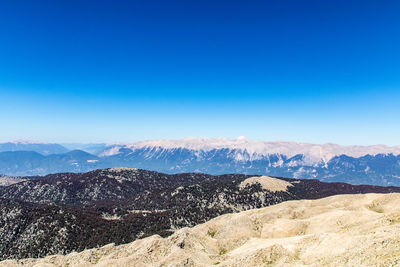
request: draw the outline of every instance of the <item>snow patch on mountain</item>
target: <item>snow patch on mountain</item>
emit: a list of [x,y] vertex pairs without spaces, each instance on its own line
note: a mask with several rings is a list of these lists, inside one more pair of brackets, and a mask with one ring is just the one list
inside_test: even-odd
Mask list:
[[100,156],[110,156],[120,153],[121,148],[129,149],[133,151],[140,149],[150,149],[154,154],[162,150],[185,149],[205,152],[222,149],[228,149],[234,152],[234,158],[238,161],[258,159],[260,157],[273,154],[284,155],[291,157],[300,154],[304,155],[303,161],[310,163],[326,162],[336,156],[343,155],[347,155],[353,157],[360,157],[366,155],[389,154],[400,155],[400,146],[373,145],[369,146],[343,146],[331,143],[321,144],[315,144],[284,141],[267,142],[263,141],[254,141],[242,136],[236,139],[218,138],[189,138],[174,140],[155,140],[143,141],[127,144],[122,144],[112,145],[101,153]]

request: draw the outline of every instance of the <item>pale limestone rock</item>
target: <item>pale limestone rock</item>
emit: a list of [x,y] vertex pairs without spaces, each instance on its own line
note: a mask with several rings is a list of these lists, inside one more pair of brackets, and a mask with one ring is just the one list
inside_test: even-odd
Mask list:
[[400,194],[362,194],[357,195],[340,195],[317,200],[290,201],[264,208],[247,211],[235,214],[226,214],[192,228],[182,228],[166,239],[156,235],[124,245],[116,246],[111,244],[101,248],[87,250],[80,253],[72,253],[65,256],[57,255],[39,259],[12,260],[0,262],[0,266],[120,266],[265,266],[400,266]]
[[267,176],[261,176],[257,177],[251,177],[246,179],[242,182],[240,183],[239,188],[242,189],[246,187],[246,186],[250,186],[254,184],[260,184],[263,189],[273,192],[283,191],[285,192],[287,191],[287,187],[289,187],[293,186],[292,184],[283,180],[274,178]]

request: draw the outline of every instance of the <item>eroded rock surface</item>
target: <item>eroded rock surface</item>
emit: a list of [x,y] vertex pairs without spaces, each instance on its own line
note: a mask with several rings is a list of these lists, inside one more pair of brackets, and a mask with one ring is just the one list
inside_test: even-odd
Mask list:
[[97,249],[86,250],[80,253],[72,253],[65,256],[57,255],[39,259],[27,259],[16,261],[11,260],[0,262],[0,266],[72,266],[238,266],[400,266],[400,194],[361,194],[357,195],[339,195],[317,200],[303,200],[289,201],[269,207],[220,216],[196,227],[180,229],[166,239],[156,235],[124,245],[116,246],[111,244]]

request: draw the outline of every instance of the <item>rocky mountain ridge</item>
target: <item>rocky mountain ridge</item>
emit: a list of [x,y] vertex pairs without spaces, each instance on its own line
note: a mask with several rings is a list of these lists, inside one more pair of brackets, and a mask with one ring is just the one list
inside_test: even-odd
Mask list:
[[288,158],[301,154],[305,156],[310,162],[317,163],[321,161],[326,162],[336,156],[343,155],[358,158],[366,155],[389,154],[400,155],[400,146],[373,145],[367,146],[351,145],[353,146],[344,146],[332,143],[318,144],[284,141],[257,141],[251,140],[243,136],[234,139],[222,138],[195,138],[191,137],[182,139],[172,140],[151,140],[125,144],[111,144],[100,153],[100,156],[107,156],[117,154],[121,148],[133,151],[140,149],[158,150],[181,149],[185,149],[189,150],[207,152],[215,150],[226,149],[230,151],[238,151],[236,160],[241,160],[240,153],[247,153],[248,159],[255,160],[267,155],[284,155]]
[[0,175],[0,187],[2,187],[17,183],[24,181],[25,181],[25,179],[18,177],[12,177],[4,175]]

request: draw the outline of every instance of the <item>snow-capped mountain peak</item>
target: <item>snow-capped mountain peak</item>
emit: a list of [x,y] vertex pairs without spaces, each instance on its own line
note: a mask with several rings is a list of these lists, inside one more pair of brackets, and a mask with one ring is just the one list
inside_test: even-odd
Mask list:
[[221,138],[195,138],[191,137],[182,139],[172,140],[155,140],[143,141],[127,144],[112,145],[107,149],[101,153],[101,156],[109,156],[119,153],[119,148],[127,148],[133,150],[147,148],[172,149],[184,149],[202,151],[208,151],[222,149],[234,150],[238,152],[246,152],[250,157],[278,154],[284,155],[290,157],[300,154],[304,155],[307,160],[315,162],[328,161],[334,157],[340,155],[347,155],[353,157],[360,157],[366,155],[389,154],[400,155],[400,146],[392,147],[384,145],[360,146],[343,146],[331,143],[321,144],[315,144],[295,142],[285,141],[257,141],[251,140],[243,136],[241,136],[235,139]]

